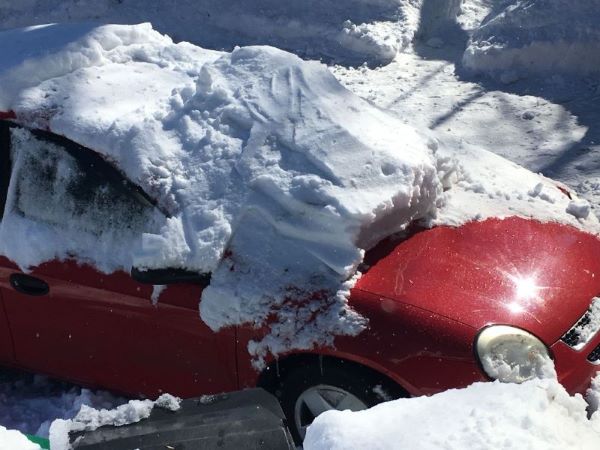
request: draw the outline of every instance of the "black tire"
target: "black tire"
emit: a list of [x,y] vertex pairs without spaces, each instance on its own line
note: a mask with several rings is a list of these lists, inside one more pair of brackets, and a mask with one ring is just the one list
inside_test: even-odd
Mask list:
[[[302,402],[296,405],[301,396],[310,390],[333,387],[344,391],[359,399],[367,409],[384,401],[407,396],[406,392],[383,376],[375,372],[355,364],[342,361],[325,360],[320,363],[316,362],[299,367],[291,369],[286,373],[275,392],[280,401],[283,411],[286,416],[290,430],[297,444],[301,444],[304,436],[298,425],[296,414],[296,409],[299,405],[300,416],[302,424],[312,423],[311,411],[302,411]],[[338,395],[335,391],[332,395]]]

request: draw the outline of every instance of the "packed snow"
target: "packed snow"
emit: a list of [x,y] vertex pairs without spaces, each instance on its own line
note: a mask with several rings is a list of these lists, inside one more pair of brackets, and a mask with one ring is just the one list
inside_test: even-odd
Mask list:
[[328,411],[319,416],[308,429],[304,445],[305,450],[398,449],[419,449],[478,450],[507,449],[558,450],[571,449],[590,450],[597,449],[600,441],[600,414],[595,412],[589,420],[586,409],[587,403],[580,395],[570,396],[555,379],[535,379],[521,384],[487,383],[476,383],[466,388],[450,390],[433,396],[397,400],[380,404],[368,410],[358,412],[344,411]]

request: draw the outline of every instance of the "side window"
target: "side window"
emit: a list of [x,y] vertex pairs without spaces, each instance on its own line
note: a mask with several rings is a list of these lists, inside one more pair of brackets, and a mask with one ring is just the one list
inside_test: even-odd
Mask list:
[[152,223],[155,212],[153,205],[120,175],[118,171],[104,162],[96,155],[90,155],[91,151],[80,147],[70,149],[65,145],[36,137],[28,130],[13,128],[11,132],[11,154],[14,186],[12,203],[13,211],[31,220],[48,223],[67,229],[77,229],[97,235],[109,233],[117,236],[132,233],[139,234]]

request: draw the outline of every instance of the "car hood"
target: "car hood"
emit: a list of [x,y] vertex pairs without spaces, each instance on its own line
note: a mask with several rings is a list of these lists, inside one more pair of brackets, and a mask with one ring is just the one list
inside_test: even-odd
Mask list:
[[471,222],[457,228],[441,227],[419,232],[396,245],[382,244],[366,255],[377,260],[359,281],[355,288],[421,308],[471,326],[477,329],[493,323],[513,325],[530,331],[550,345],[560,338],[586,311],[592,298],[600,294],[600,241],[597,237],[561,224],[540,222],[517,217],[502,219],[491,219],[479,222]]

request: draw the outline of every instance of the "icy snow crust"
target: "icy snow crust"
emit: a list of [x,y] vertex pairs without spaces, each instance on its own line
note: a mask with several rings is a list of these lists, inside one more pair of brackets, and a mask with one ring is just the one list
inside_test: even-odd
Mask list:
[[594,450],[600,441],[600,415],[596,412],[589,421],[586,410],[587,404],[580,395],[571,397],[555,379],[536,379],[522,384],[476,383],[464,389],[454,389],[433,396],[396,400],[378,405],[368,410],[359,412],[343,411],[328,411],[318,417],[308,430],[304,445],[306,450],[395,449],[410,448],[428,450],[443,448],[450,450],[475,449],[479,450],[508,449],[556,450],[571,449]]
[[[558,221],[597,233],[598,222],[581,201],[568,199],[552,182],[492,154],[455,142],[448,146],[422,134],[344,89],[324,66],[269,47],[245,47],[226,53],[205,50],[187,43],[175,44],[146,24],[133,26],[73,24],[43,26],[0,33],[0,100],[0,110],[16,112],[18,122],[58,133],[102,154],[155,199],[166,215],[156,214],[141,233],[116,237],[115,232],[91,234],[77,229],[78,216],[67,234],[49,223],[33,222],[15,213],[15,182],[11,184],[5,217],[0,230],[1,251],[25,269],[54,258],[74,257],[107,272],[140,268],[181,268],[212,273],[211,284],[203,293],[200,309],[203,320],[214,329],[249,322],[259,327],[272,318],[271,332],[262,342],[252,343],[249,350],[261,359],[265,353],[332,344],[334,335],[359,333],[367,323],[346,305],[364,250],[419,218],[429,225],[460,225],[470,220],[519,215],[545,221]],[[12,132],[27,154],[43,146],[30,132]]]
[[473,34],[463,57],[464,66],[473,71],[488,73],[498,77],[505,82],[510,82],[532,73],[567,73],[581,75],[600,72],[600,29],[597,25],[600,21],[600,0],[515,0],[499,12],[488,17]]

